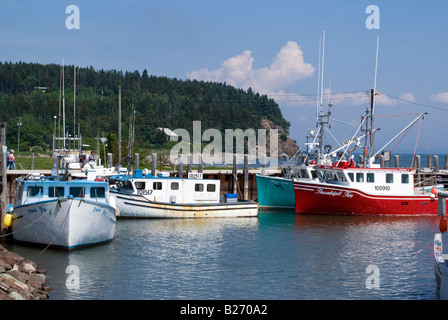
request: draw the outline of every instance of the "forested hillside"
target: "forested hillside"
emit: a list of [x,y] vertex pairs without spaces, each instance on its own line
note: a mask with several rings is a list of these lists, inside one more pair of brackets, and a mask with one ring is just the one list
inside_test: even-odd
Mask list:
[[[150,147],[159,142],[155,132],[156,127],[183,128],[191,132],[193,120],[201,120],[203,130],[209,128],[224,129],[246,128],[262,129],[261,120],[266,118],[287,132],[290,124],[283,118],[277,102],[250,90],[237,89],[227,84],[174,79],[152,76],[146,69],[142,73],[138,71],[96,70],[92,67],[86,68],[76,68],[76,101],[74,109],[74,66],[64,66],[66,126],[69,135],[74,133],[74,111],[76,115],[76,129],[79,125],[84,137],[109,136],[118,134],[118,89],[121,84],[122,128],[122,140],[127,141],[131,116],[135,112],[135,145],[141,148]],[[30,148],[51,149],[55,120],[54,116],[62,115],[61,106],[61,66],[54,64],[44,65],[33,63],[0,63],[0,121],[7,122],[7,143],[12,146],[17,145],[19,118],[21,122],[20,133],[20,149],[25,150]]]

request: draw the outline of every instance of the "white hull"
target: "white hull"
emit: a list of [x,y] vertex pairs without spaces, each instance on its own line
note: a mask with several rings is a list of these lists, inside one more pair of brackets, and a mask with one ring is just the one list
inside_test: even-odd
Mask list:
[[186,204],[166,203],[150,201],[143,196],[132,194],[125,194],[113,191],[110,191],[111,197],[111,201],[119,212],[117,217],[124,218],[213,218],[236,217],[258,217],[258,203],[250,202],[223,203],[201,204]]
[[13,237],[15,241],[60,247],[67,249],[95,244],[112,240],[115,233],[116,219],[115,210],[112,206],[102,203],[87,200],[68,198],[63,198],[16,206],[14,210],[12,226]]
[[434,252],[435,264],[434,273],[437,289],[437,295],[438,299],[443,300],[448,300],[448,264],[447,262],[448,258],[448,254],[443,254],[442,245],[442,236],[440,233],[436,233],[434,239]]

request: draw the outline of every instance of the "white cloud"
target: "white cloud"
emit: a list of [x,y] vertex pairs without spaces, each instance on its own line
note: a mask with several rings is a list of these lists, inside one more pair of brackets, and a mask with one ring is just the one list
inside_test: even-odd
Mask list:
[[411,102],[417,102],[416,98],[415,97],[412,93],[403,93],[400,97],[400,99],[405,100]]
[[448,92],[445,92],[436,94],[430,96],[430,100],[434,101],[435,102],[448,103]]
[[225,82],[239,88],[246,89],[250,87],[255,91],[264,94],[272,93],[282,89],[304,78],[310,77],[314,74],[315,69],[311,64],[304,61],[303,52],[298,44],[290,40],[278,53],[269,67],[265,67],[258,69],[253,69],[252,65],[254,60],[250,50],[246,50],[241,54],[230,58],[223,62],[221,68],[214,70],[209,70],[204,68],[187,73],[187,77],[190,79],[219,82]]

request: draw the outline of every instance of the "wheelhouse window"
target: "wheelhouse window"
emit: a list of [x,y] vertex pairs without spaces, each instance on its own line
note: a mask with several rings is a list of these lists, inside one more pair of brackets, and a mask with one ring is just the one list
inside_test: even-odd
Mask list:
[[200,192],[204,191],[204,185],[202,184],[196,183],[195,186],[195,190],[196,192]]
[[73,196],[74,197],[83,197],[85,193],[84,187],[70,187],[69,194]]
[[409,174],[402,174],[401,177],[401,182],[404,184],[408,184],[409,182]]
[[214,184],[207,184],[207,192],[215,192],[216,190],[216,185]]
[[346,177],[343,172],[339,171],[337,173],[336,171],[337,180],[343,182],[347,181]]
[[139,190],[145,189],[145,182],[141,181],[136,181],[135,183],[135,187],[138,191]]
[[171,185],[171,190],[179,190],[179,183],[177,182],[172,182]]
[[351,182],[354,182],[354,173],[353,172],[349,172],[348,175],[349,178]]
[[386,183],[393,183],[393,174],[386,174]]
[[103,187],[92,187],[90,193],[90,197],[93,198],[105,198],[105,188]]
[[307,170],[303,169],[300,169],[299,172],[301,178],[309,178],[309,174],[308,174]]
[[64,187],[56,187],[52,186],[54,187],[49,187],[48,192],[49,197],[59,197],[64,196]]
[[43,195],[43,187],[39,186],[30,186],[32,187],[28,187],[28,190],[29,196],[34,196]]
[[374,183],[375,181],[375,177],[374,173],[367,173],[367,183]]
[[360,182],[363,183],[364,181],[364,173],[356,173],[356,182]]
[[153,182],[153,190],[162,190],[162,182]]

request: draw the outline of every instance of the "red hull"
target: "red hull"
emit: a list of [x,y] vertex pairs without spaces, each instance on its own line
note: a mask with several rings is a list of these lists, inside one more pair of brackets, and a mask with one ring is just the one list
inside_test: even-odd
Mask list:
[[350,215],[438,215],[438,205],[437,196],[434,200],[429,196],[399,196],[377,195],[370,195],[355,189],[334,185],[327,185],[311,184],[294,181],[295,203],[296,203],[295,210],[297,214],[327,214]]

